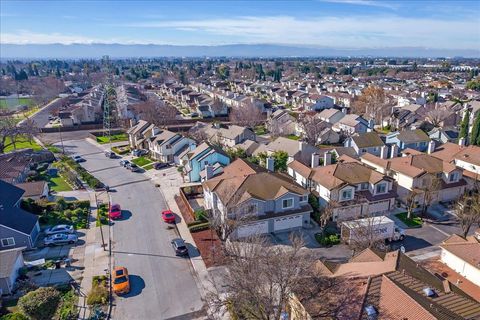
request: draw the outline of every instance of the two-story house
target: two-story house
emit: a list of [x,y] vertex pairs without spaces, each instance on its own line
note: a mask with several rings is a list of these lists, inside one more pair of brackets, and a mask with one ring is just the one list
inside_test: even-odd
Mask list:
[[366,153],[369,153],[377,156],[381,156],[381,152],[387,152],[386,146],[382,140],[377,133],[373,132],[367,132],[365,133],[360,133],[346,139],[344,143],[344,147],[353,147],[355,150],[358,156],[360,156]]
[[157,160],[168,163],[174,163],[179,164],[178,156],[183,153],[187,149],[192,148],[196,143],[191,139],[183,136],[183,135],[166,130],[158,129],[155,135],[149,138],[148,143],[150,152],[152,157]]
[[427,151],[429,143],[431,140],[429,136],[425,132],[420,129],[414,130],[406,130],[394,132],[390,133],[386,135],[386,144],[396,144],[399,151],[401,151],[408,148],[423,152]]
[[141,133],[145,130],[151,125],[150,123],[144,120],[139,120],[136,124],[130,127],[127,131],[127,133],[129,137],[129,144],[131,148],[135,149],[139,149],[143,148],[143,144],[145,140],[145,136]]
[[274,112],[268,120],[267,118],[266,126],[269,131],[279,135],[290,135],[295,133],[296,123],[296,119],[285,110],[279,109]]
[[311,190],[314,195],[318,198],[320,207],[325,207],[330,206],[332,210],[332,221],[338,221],[354,219],[359,217],[384,214],[393,208],[396,195],[395,189],[393,183],[393,179],[370,168],[356,160],[346,156],[342,156],[337,163],[324,166],[308,167],[297,161],[290,163],[288,172],[296,181],[301,183]]
[[230,164],[230,158],[222,149],[208,142],[204,142],[190,152],[185,155],[186,161],[185,171],[189,178],[190,182],[199,182],[203,180],[208,179],[223,172],[223,167]]
[[431,204],[441,201],[451,201],[457,199],[464,194],[467,182],[463,179],[463,170],[450,163],[437,158],[428,154],[424,154],[412,149],[408,156],[399,157],[388,159],[383,159],[367,153],[360,157],[361,161],[381,173],[389,176],[393,178],[397,187],[397,192],[400,200],[406,202],[409,195],[413,192],[415,196],[415,201],[420,205],[425,204],[425,194],[430,194],[431,198],[428,202]]
[[369,124],[367,120],[360,116],[355,114],[348,114],[341,118],[338,122],[333,125],[333,130],[345,133],[350,135],[356,133],[366,133],[369,129],[373,129],[373,125]]
[[242,143],[247,140],[255,141],[256,137],[255,133],[249,128],[244,127],[236,125],[231,125],[216,123],[211,123],[197,122],[194,127],[190,128],[190,132],[195,133],[200,131],[207,137],[210,142],[215,143],[227,148],[231,148],[237,145]]
[[24,190],[4,181],[0,180],[0,250],[6,250],[14,248],[23,248],[30,249],[34,247],[40,230],[39,224],[37,216],[25,211],[19,207]]
[[220,215],[223,220],[231,219],[235,220],[242,219],[246,223],[241,223],[233,235],[234,238],[242,238],[257,234],[262,234],[299,229],[309,224],[312,209],[308,202],[308,191],[294,183],[289,177],[282,174],[269,171],[262,167],[250,163],[242,159],[238,159],[224,169],[224,174],[204,182],[203,186],[206,209],[212,210],[214,214]]

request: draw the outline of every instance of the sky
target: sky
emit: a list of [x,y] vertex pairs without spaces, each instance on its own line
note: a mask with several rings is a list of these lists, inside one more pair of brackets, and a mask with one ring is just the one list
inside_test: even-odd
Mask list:
[[348,48],[417,47],[451,49],[480,49],[480,0],[461,1],[385,0],[302,0],[280,1],[267,0],[235,1],[222,0],[208,1],[195,0],[187,1],[126,1],[73,1],[67,0],[45,1],[22,1],[0,0],[0,43],[26,44],[75,43],[167,44],[178,45],[268,44],[277,44]]

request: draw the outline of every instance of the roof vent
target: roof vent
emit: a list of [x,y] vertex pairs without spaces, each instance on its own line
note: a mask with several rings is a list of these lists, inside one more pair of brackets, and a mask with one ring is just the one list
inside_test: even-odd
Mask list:
[[426,297],[431,297],[435,296],[435,292],[432,288],[428,287],[423,289],[423,293],[424,293]]
[[376,309],[373,305],[367,305],[365,308],[365,312],[366,312],[369,319],[376,319],[378,313]]

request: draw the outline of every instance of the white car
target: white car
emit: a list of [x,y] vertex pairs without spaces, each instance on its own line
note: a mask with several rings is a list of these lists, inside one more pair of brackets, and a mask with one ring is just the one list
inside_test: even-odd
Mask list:
[[50,235],[62,233],[66,233],[70,234],[75,233],[75,230],[72,225],[67,225],[63,224],[61,225],[57,225],[52,227],[45,230],[45,234],[48,235]]
[[61,245],[68,244],[73,244],[77,242],[78,238],[76,234],[56,234],[48,236],[44,240],[44,245],[47,246]]
[[81,162],[85,162],[86,160],[80,156],[78,155],[74,156],[72,158],[75,162],[79,163]]

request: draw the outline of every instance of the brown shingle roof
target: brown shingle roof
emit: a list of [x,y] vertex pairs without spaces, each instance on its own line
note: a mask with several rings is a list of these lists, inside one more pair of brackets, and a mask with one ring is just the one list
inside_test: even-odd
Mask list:
[[368,133],[364,133],[353,136],[352,139],[359,148],[364,148],[378,146],[382,146],[385,144],[384,143],[378,135],[377,133],[373,132],[366,132]]
[[344,184],[350,184],[355,185],[368,182],[374,184],[382,180],[385,176],[364,165],[357,162],[340,162],[336,164],[327,166],[314,168],[313,171],[312,180],[323,186],[330,190],[331,190]]

